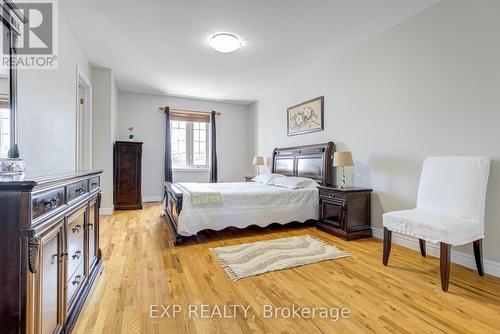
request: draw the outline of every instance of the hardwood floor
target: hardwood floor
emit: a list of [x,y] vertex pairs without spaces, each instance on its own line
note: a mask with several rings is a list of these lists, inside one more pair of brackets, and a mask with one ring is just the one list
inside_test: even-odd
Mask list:
[[[144,210],[119,212],[101,220],[101,236],[104,261],[104,271],[87,302],[74,329],[74,333],[315,333],[500,333],[500,279],[489,275],[480,278],[474,270],[452,264],[449,293],[441,292],[438,258],[422,258],[418,252],[393,245],[388,267],[382,266],[382,242],[376,239],[367,239],[347,242],[311,227],[229,230],[201,234],[198,241],[189,241],[183,246],[173,248],[160,205],[146,205]],[[232,282],[211,254],[208,248],[303,234],[310,234],[351,252],[355,257],[329,261],[266,274]],[[328,318],[265,319],[262,309],[264,304],[280,307],[305,307],[350,308],[351,316],[334,321]],[[247,315],[239,308],[234,318],[201,319],[188,315],[188,304],[199,305],[206,304],[222,308],[226,305],[242,304],[251,308]],[[150,318],[151,304],[165,306],[177,304],[184,309],[174,318]],[[162,314],[163,309],[153,306],[154,315]]]

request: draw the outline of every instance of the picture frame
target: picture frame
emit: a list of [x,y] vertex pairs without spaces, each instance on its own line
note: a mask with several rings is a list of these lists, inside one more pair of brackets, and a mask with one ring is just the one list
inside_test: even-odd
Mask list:
[[287,109],[287,136],[291,136],[315,132],[324,130],[324,96],[321,96],[307,101],[291,107]]

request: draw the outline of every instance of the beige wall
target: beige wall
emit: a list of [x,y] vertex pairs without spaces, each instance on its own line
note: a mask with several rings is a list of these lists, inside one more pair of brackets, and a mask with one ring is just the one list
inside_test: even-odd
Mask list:
[[[485,258],[500,263],[500,115],[500,1],[487,1],[453,0],[440,3],[358,47],[338,60],[305,73],[297,73],[296,81],[278,89],[274,93],[254,103],[256,153],[270,157],[273,147],[317,143],[332,140],[337,144],[337,150],[351,150],[356,162],[351,177],[355,185],[371,187],[376,191],[373,197],[373,227],[381,229],[383,212],[414,207],[422,162],[425,157],[435,155],[487,155],[493,158],[486,211],[486,239],[484,244]],[[286,136],[286,111],[287,107],[321,95],[325,95],[325,131],[290,137]],[[470,253],[470,245],[458,250]]]

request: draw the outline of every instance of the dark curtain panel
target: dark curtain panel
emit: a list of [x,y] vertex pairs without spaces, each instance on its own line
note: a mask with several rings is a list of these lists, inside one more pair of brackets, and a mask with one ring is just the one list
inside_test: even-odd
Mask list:
[[211,157],[210,162],[211,160],[210,169],[210,182],[212,183],[216,183],[218,178],[217,175],[218,174],[217,169],[217,162],[216,141],[216,112],[212,110],[210,119],[211,125]]
[[165,125],[166,129],[165,134],[165,145],[164,168],[165,168],[164,172],[164,176],[165,182],[172,182],[173,180],[172,170],[171,147],[171,140],[170,117],[170,111],[169,107],[165,107]]

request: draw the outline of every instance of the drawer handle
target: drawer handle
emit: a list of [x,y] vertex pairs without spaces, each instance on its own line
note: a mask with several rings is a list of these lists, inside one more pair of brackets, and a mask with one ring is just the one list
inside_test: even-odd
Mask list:
[[96,187],[100,184],[98,182],[94,182],[90,185],[93,187]]
[[333,198],[336,196],[332,193],[329,193],[328,196],[329,198]]
[[79,259],[81,255],[81,251],[80,250],[76,250],[74,255],[72,255],[73,260],[78,259]]
[[56,197],[51,198],[53,199],[48,200],[44,200],[43,203],[44,207],[47,209],[52,209],[57,207],[59,199]]
[[57,257],[60,263],[61,262],[62,262],[64,258],[64,257],[68,255],[68,252],[66,251],[64,251],[60,254],[54,254],[52,255],[51,264],[53,264],[56,262],[54,261]]
[[72,285],[76,285],[80,283],[81,279],[81,275],[76,275],[73,281],[72,280]]
[[80,231],[81,227],[81,226],[80,224],[76,224],[78,225],[74,225],[76,226],[72,228],[72,232],[74,233],[78,233]]
[[94,229],[93,228],[94,224],[92,223],[88,223],[88,228]]
[[77,194],[83,194],[85,190],[83,187],[81,187],[75,190],[76,195]]

